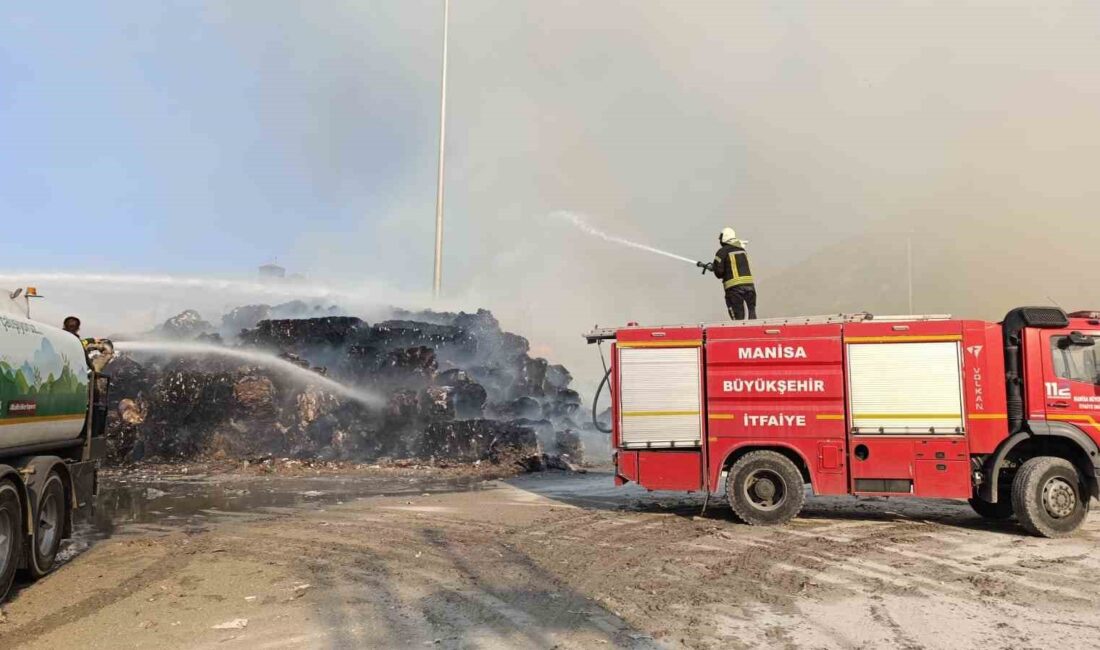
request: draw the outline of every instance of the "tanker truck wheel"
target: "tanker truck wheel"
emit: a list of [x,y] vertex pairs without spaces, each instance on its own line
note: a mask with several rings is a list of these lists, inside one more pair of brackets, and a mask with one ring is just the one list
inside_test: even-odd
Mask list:
[[726,488],[727,498],[735,515],[748,525],[780,525],[788,522],[796,516],[803,507],[805,497],[803,476],[792,461],[782,454],[771,451],[752,451],[737,460],[728,472]]
[[18,493],[14,485],[9,481],[0,481],[0,603],[5,599],[12,585],[22,551],[24,539],[22,517],[22,508]]
[[1080,527],[1089,512],[1089,495],[1081,475],[1071,462],[1055,457],[1036,457],[1025,462],[1019,469],[1012,485],[1012,504],[1018,520],[1023,527],[1033,534],[1049,538],[1066,537]]
[[67,511],[65,496],[64,485],[59,475],[51,471],[39,495],[35,516],[35,534],[33,539],[32,560],[27,572],[33,579],[41,578],[54,567],[62,539]]

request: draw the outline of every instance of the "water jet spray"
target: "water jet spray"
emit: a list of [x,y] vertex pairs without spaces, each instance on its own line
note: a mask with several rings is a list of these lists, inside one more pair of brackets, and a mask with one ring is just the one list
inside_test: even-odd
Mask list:
[[196,342],[149,341],[123,341],[113,343],[116,350],[136,353],[163,354],[174,356],[221,355],[272,368],[305,383],[314,383],[330,391],[371,407],[380,407],[386,402],[377,395],[357,388],[351,387],[297,365],[272,354],[263,352]]

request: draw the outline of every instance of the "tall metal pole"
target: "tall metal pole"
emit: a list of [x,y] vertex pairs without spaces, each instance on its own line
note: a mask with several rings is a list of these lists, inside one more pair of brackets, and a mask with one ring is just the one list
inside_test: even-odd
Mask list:
[[908,309],[910,315],[914,314],[913,278],[912,234],[907,237],[907,256],[908,278]]
[[443,36],[440,123],[438,171],[436,214],[434,278],[433,285],[433,295],[437,300],[441,295],[442,274],[444,183],[445,137],[447,86],[448,40],[449,0],[444,0]]

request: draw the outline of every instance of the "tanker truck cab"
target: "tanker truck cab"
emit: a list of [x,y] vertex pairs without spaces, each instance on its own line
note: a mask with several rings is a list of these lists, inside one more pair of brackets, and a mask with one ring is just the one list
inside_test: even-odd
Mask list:
[[1100,331],[1100,314],[1082,311],[1069,316],[1055,308],[1017,308],[999,323],[937,315],[882,317],[860,314],[749,321],[711,325],[598,329],[586,335],[590,342],[613,341],[608,382],[612,396],[612,431],[617,483],[634,482],[650,490],[677,490],[724,496],[737,518],[751,525],[783,524],[801,511],[807,489],[813,494],[966,499],[980,516],[993,519],[1015,518],[1031,533],[1052,537],[1073,533],[1087,517],[1091,498],[1100,496]]
[[33,581],[54,569],[62,540],[72,534],[74,512],[91,505],[96,491],[96,464],[106,448],[104,436],[109,378],[91,371],[81,340],[65,331],[31,320],[15,301],[19,293],[5,294],[0,301],[0,603],[7,595],[18,571]]

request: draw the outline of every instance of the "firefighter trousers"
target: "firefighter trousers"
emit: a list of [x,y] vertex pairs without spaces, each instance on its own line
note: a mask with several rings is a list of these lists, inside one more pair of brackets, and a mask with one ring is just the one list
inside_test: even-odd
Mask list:
[[749,284],[729,288],[725,292],[725,298],[730,317],[734,320],[744,320],[747,314],[747,319],[757,319],[756,309],[757,297],[754,285]]

